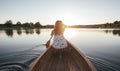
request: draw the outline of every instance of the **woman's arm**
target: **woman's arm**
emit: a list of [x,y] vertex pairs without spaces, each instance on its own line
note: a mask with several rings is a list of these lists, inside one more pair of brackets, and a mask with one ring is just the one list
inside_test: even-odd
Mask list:
[[51,35],[52,37],[54,34],[54,30],[52,30]]

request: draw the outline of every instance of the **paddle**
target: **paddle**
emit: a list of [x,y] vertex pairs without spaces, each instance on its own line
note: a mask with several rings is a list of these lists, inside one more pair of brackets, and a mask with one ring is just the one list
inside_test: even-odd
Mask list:
[[47,49],[50,45],[50,42],[53,36],[49,37],[51,38],[45,43],[47,44],[42,44],[46,46]]

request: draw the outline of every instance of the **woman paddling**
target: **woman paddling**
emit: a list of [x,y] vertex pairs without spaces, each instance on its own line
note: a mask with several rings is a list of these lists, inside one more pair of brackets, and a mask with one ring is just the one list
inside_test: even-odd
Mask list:
[[64,37],[63,35],[64,33],[65,27],[62,21],[58,20],[59,21],[56,21],[54,28],[52,31],[51,36],[53,36],[53,41],[51,45],[52,46],[48,46],[48,49],[40,56],[36,59],[30,67],[29,71],[96,71],[95,67],[92,64],[81,52],[76,50]]
[[51,47],[55,48],[56,49],[67,48],[67,42],[64,37],[63,35],[65,28],[64,23],[63,25],[62,21],[56,21],[54,29],[51,34],[51,36],[54,36],[53,41]]

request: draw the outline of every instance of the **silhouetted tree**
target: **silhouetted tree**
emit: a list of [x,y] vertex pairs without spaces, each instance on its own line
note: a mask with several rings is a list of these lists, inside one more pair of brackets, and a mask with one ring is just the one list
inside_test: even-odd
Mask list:
[[112,24],[119,24],[119,21],[116,21]]
[[12,21],[10,20],[9,20],[5,22],[5,26],[10,27],[14,26],[13,25]]
[[21,26],[22,25],[20,21],[19,20],[16,24],[16,26]]
[[35,27],[34,26],[34,25],[31,21],[29,24],[30,29],[31,28]]
[[34,25],[31,21],[30,23],[27,22],[23,24],[23,27],[32,28],[34,27]]
[[23,27],[29,27],[29,23],[27,22],[23,24]]
[[36,28],[41,28],[43,26],[39,23],[41,22],[36,22],[34,26]]
[[113,23],[114,27],[119,28],[120,26],[120,22],[118,21],[116,21]]
[[101,28],[120,28],[120,21],[116,21],[112,23],[101,24],[101,26],[100,24]]

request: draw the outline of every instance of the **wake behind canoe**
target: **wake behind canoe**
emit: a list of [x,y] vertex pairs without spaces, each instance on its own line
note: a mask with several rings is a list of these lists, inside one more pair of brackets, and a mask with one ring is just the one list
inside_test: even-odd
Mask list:
[[36,59],[30,67],[29,71],[96,71],[96,70],[92,63],[88,60],[86,56],[85,56],[79,51],[77,51],[75,47],[73,47],[68,41],[68,47],[66,48],[60,49],[56,49],[52,47],[48,48],[43,54]]

